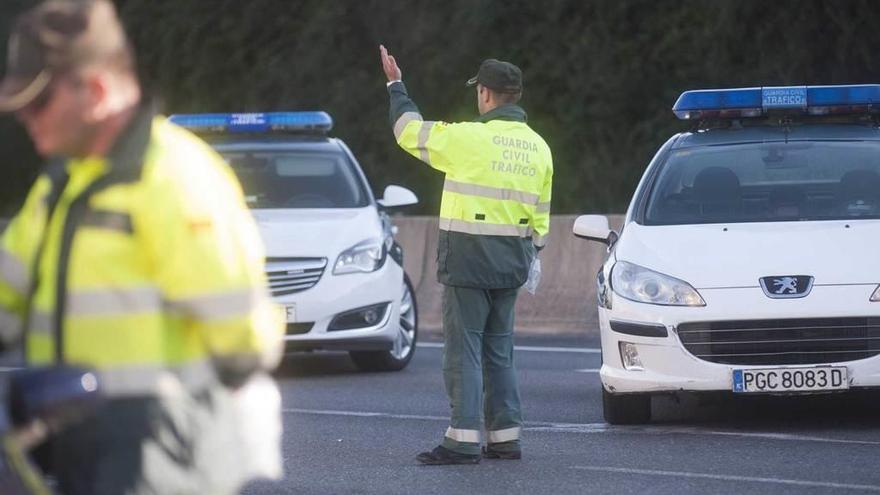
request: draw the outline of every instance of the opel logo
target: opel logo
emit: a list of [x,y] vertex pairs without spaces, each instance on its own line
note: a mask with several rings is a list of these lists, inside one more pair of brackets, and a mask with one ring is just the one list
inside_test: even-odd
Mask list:
[[787,275],[783,276],[775,276],[761,277],[760,284],[765,294],[771,298],[799,298],[807,296],[811,291],[814,280],[812,276],[798,275]]

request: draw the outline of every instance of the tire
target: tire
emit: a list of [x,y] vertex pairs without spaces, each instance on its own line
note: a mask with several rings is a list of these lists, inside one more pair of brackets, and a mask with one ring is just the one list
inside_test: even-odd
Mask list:
[[633,394],[617,395],[609,393],[603,388],[602,393],[603,411],[605,421],[610,424],[642,424],[649,423],[651,419],[651,396],[647,394]]
[[418,312],[415,291],[408,276],[404,272],[403,283],[403,289],[401,297],[401,307],[398,330],[393,349],[388,351],[350,351],[350,356],[356,367],[363,371],[379,372],[392,371],[399,371],[405,368],[412,358],[415,352],[418,333]]

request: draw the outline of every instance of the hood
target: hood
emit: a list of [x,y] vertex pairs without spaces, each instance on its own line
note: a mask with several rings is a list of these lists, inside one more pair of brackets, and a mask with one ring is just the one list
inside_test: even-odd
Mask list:
[[809,275],[815,278],[815,285],[848,284],[880,284],[880,259],[877,242],[880,237],[880,220],[852,220],[848,221],[757,223],[666,226],[643,226],[632,222],[627,225],[615,249],[616,257],[686,281],[696,288],[759,287],[759,278],[768,276]]
[[268,257],[326,257],[331,264],[341,252],[366,239],[382,237],[383,230],[375,208],[371,206],[357,209],[257,209],[252,211],[263,239]]

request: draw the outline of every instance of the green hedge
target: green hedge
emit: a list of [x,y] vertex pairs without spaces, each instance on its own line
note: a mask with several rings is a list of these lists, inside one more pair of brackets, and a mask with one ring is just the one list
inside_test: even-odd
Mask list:
[[[437,212],[442,177],[396,149],[387,120],[387,99],[376,46],[383,42],[399,60],[410,92],[428,119],[467,120],[475,117],[475,96],[464,84],[483,58],[496,57],[516,62],[525,72],[524,106],[530,115],[530,123],[552,146],[555,161],[554,212],[622,211],[644,168],[658,146],[672,134],[687,128],[674,118],[669,108],[683,89],[759,85],[863,83],[879,82],[880,2],[869,0],[708,1],[534,0],[311,0],[118,0],[138,52],[144,80],[161,99],[165,112],[325,109],[336,119],[334,134],[344,139],[355,152],[378,192],[391,182],[413,188],[423,201],[414,212],[430,214]],[[35,159],[10,118],[0,122],[0,146],[10,178],[0,182],[0,209],[15,209],[33,173]],[[0,27],[3,40],[12,16],[30,1],[4,0],[0,6]]]

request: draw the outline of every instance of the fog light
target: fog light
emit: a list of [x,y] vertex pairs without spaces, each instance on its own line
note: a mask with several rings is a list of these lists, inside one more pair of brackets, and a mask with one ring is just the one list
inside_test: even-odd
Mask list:
[[379,313],[374,309],[370,309],[364,312],[364,320],[367,324],[372,325],[378,321],[379,317]]
[[643,371],[644,369],[635,344],[626,342],[619,342],[619,348],[622,362],[625,369],[633,371]]
[[328,327],[328,331],[350,330],[374,326],[380,322],[386,313],[389,303],[383,303],[356,309],[338,315],[333,319]]

